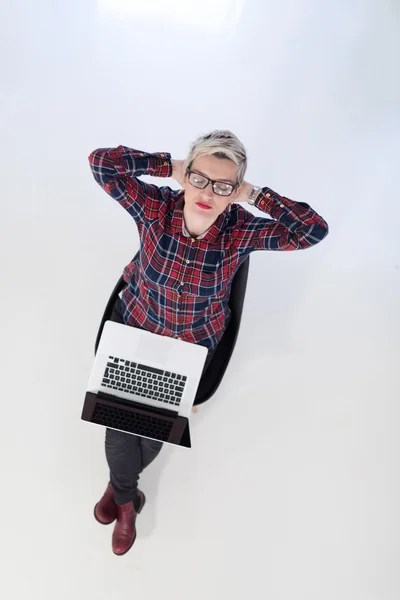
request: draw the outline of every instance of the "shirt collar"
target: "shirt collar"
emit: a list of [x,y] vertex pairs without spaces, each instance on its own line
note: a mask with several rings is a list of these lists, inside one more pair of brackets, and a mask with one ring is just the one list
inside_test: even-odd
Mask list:
[[[186,237],[192,237],[190,233],[188,232],[185,224],[183,212],[184,204],[184,193],[183,191],[179,193],[173,213],[172,218],[172,227],[173,231],[182,233]],[[230,211],[228,206],[224,212],[220,214],[216,220],[208,230],[200,236],[196,236],[196,239],[204,239],[209,242],[215,243],[221,231],[224,228],[226,221],[229,217]]]
[[[187,230],[184,219],[182,219],[182,232],[185,237],[193,237]],[[209,230],[209,228],[206,232],[198,236],[196,236],[196,239],[203,239],[207,234]]]

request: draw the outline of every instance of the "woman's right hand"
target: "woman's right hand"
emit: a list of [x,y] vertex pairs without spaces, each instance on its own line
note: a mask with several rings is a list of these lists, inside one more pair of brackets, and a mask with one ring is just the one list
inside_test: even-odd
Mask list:
[[174,178],[179,184],[182,188],[184,185],[185,174],[184,171],[184,161],[182,160],[171,160],[173,169],[172,174],[172,178]]

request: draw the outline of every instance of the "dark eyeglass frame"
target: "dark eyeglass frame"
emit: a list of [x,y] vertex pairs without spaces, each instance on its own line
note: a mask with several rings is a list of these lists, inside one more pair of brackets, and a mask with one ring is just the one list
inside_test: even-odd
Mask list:
[[[239,185],[238,183],[234,184],[225,181],[217,180],[212,180],[208,178],[199,172],[193,171],[188,168],[187,171],[188,176],[188,180],[191,185],[197,189],[205,189],[211,182],[213,191],[217,196],[227,197],[230,196]],[[206,180],[206,184],[203,186],[195,186],[190,180],[190,175],[194,174],[204,178]],[[215,190],[215,184],[223,184],[231,186],[232,190],[228,193],[222,194]]]

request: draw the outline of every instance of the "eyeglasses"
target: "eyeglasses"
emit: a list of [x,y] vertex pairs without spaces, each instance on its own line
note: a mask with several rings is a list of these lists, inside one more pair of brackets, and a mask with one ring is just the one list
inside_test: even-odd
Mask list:
[[207,187],[210,182],[212,184],[212,188],[214,193],[221,196],[230,196],[238,184],[233,184],[227,183],[220,181],[214,181],[204,176],[192,171],[188,169],[187,171],[189,175],[188,179],[190,184],[196,188],[203,189]]

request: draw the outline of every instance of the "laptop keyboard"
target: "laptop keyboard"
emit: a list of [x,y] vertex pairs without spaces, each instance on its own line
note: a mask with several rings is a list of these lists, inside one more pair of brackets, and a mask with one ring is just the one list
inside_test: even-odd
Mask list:
[[104,387],[123,392],[132,393],[140,397],[153,399],[172,406],[178,406],[180,405],[187,378],[179,374],[155,368],[140,364],[117,357],[109,356],[106,368],[101,385]]
[[143,436],[151,437],[163,441],[167,441],[174,422],[158,419],[149,415],[144,415],[131,412],[118,407],[106,405],[101,403],[96,403],[93,413],[91,421],[98,424]]

